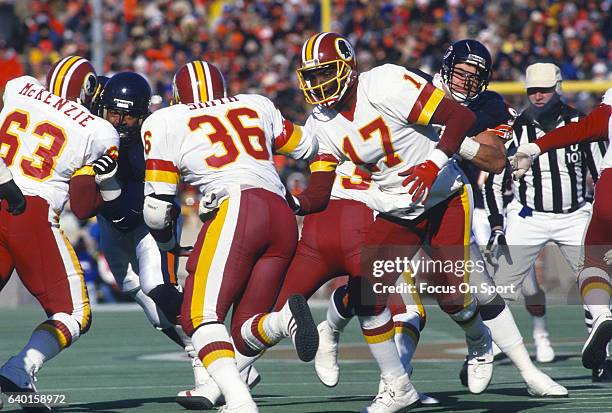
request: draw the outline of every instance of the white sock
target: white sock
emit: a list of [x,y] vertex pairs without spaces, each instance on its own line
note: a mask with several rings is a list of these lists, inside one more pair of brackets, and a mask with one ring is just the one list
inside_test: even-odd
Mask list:
[[25,369],[28,373],[35,374],[42,367],[43,363],[59,354],[62,350],[68,347],[80,337],[80,326],[73,316],[66,313],[56,313],[35,328],[28,342],[17,356],[18,360],[22,361]]
[[390,312],[387,308],[380,315],[374,316],[359,316],[359,319],[364,337],[368,344],[369,348],[381,371],[381,375],[392,377],[398,377],[406,373],[405,372],[395,345],[394,338],[394,328]]
[[23,362],[23,366],[26,372],[35,374],[43,365],[45,361],[49,360],[61,352],[62,348],[56,339],[52,334],[44,330],[37,329],[32,334],[28,342],[17,356],[17,359]]
[[548,337],[549,335],[547,325],[547,318],[545,314],[544,316],[540,317],[533,316],[532,318],[533,322],[533,335],[534,339],[537,337]]
[[241,327],[241,335],[246,344],[252,349],[258,352],[263,351],[279,342],[281,340],[289,335],[288,330],[288,322],[293,318],[287,301],[280,311],[269,313],[263,313],[257,314],[248,319]]
[[587,307],[593,318],[593,323],[602,315],[611,315],[610,308],[610,299],[611,293],[610,278],[606,272],[599,268],[594,267],[590,267],[585,269],[579,274],[578,281],[579,287],[583,302]]
[[406,372],[410,376],[412,373],[412,369],[411,362],[420,337],[420,331],[421,317],[418,312],[408,312],[410,313],[395,314],[393,318],[395,333],[394,338],[395,344],[403,366]]
[[492,339],[497,345],[509,358],[517,368],[522,375],[528,374],[537,369],[531,360],[524,344],[522,336],[507,305],[495,318],[483,322],[489,329],[491,333]]
[[229,335],[224,325],[215,323],[201,326],[196,330],[192,337],[193,345],[199,356],[204,366],[210,375],[217,384],[225,398],[228,407],[230,408],[252,400],[249,389],[240,376],[234,357],[234,349],[230,341]]
[[342,332],[343,330],[350,321],[352,317],[346,317],[350,312],[347,307],[346,302],[347,296],[346,287],[339,287],[332,293],[328,307],[326,319],[328,324],[333,331]]

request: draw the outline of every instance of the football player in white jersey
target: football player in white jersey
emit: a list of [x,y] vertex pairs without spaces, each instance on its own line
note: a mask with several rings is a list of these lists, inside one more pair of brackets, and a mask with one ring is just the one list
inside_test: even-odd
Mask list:
[[[612,292],[610,266],[612,262],[612,209],[610,205],[612,201],[612,151],[609,146],[603,160],[599,179],[596,183],[592,217],[586,230],[584,241],[584,261],[583,268],[578,275],[578,282],[583,302],[591,314],[593,321],[592,328],[582,350],[582,364],[589,369],[600,368],[606,362],[612,364],[606,360],[606,348],[612,337],[612,314],[610,310],[610,299]],[[612,145],[612,89],[607,89],[601,104],[586,116],[579,120],[553,130],[533,142],[520,145],[515,155],[510,159],[513,170],[513,178],[517,180],[524,176],[536,158],[542,153],[574,144],[606,139]]]
[[[0,152],[15,181],[27,199],[25,211],[19,216],[11,216],[4,206],[0,212],[0,286],[4,286],[15,269],[23,283],[39,302],[49,318],[35,329],[25,347],[0,368],[0,386],[3,392],[35,392],[34,379],[44,363],[72,344],[89,329],[91,320],[89,301],[81,268],[72,247],[59,228],[59,217],[69,196],[69,183],[78,175],[91,169],[87,166],[108,152],[116,152],[119,137],[111,124],[90,114],[86,107],[96,87],[96,74],[90,62],[80,56],[69,56],[56,63],[48,73],[46,88],[32,77],[23,76],[8,82],[4,94],[4,107],[0,115]],[[47,405],[41,404],[34,407],[23,407],[35,411],[51,411]]]
[[[292,337],[300,360],[308,361],[314,358],[318,345],[318,334],[304,297],[294,295],[280,311],[270,313],[279,287],[297,243],[297,228],[295,218],[285,199],[285,189],[275,169],[272,159],[273,153],[285,154],[300,159],[310,159],[317,151],[316,141],[300,127],[284,119],[271,101],[263,96],[242,94],[226,97],[224,80],[221,72],[209,63],[198,61],[188,64],[188,70],[177,73],[174,80],[176,105],[159,110],[147,118],[142,128],[146,162],[144,218],[161,248],[171,250],[176,244],[172,229],[176,211],[172,202],[180,179],[198,187],[203,196],[201,211],[205,222],[187,264],[188,272],[181,315],[184,330],[192,337],[193,344],[209,374],[219,386],[227,404],[224,412],[256,412],[257,408],[245,383],[241,380],[235,359],[234,345],[238,353],[253,357],[285,337]],[[233,344],[223,323],[229,310],[233,306],[231,329]]]
[[[445,54],[443,72],[432,77],[422,74],[437,87],[445,91],[446,95],[468,107],[477,115],[477,121],[468,134],[474,138],[466,138],[458,154],[468,159],[474,166],[462,162],[463,171],[467,167],[472,176],[475,171],[474,165],[491,173],[499,172],[505,164],[504,138],[511,129],[512,113],[499,95],[486,89],[491,68],[491,58],[484,45],[474,40],[466,39],[454,43]],[[531,395],[559,397],[567,395],[567,390],[539,371],[531,361],[523,343],[522,338],[509,310],[499,295],[482,292],[481,285],[495,286],[493,281],[483,266],[482,270],[471,271],[470,284],[479,288],[476,296],[481,307],[481,314],[485,323],[491,330],[494,341],[498,341],[519,369]],[[331,300],[326,324],[335,326],[330,334],[324,326],[320,325],[320,344],[315,363],[318,376],[323,382],[335,385],[338,379],[337,348],[337,334],[348,321],[343,315],[343,305],[342,292],[336,291]],[[402,309],[402,305],[390,305],[396,328],[395,341],[403,364],[408,372],[413,371],[410,364],[425,318],[424,311],[415,311],[419,306],[418,297],[413,297],[412,304]],[[476,244],[472,243],[470,247],[472,260],[484,262]],[[461,375],[463,384],[468,385],[466,368]],[[412,300],[409,294],[406,299]]]
[[[372,195],[374,208],[380,212],[368,230],[361,259],[366,265],[364,272],[357,258],[354,273],[360,275],[349,280],[349,296],[371,351],[381,368],[383,389],[366,412],[392,412],[407,408],[417,403],[419,398],[401,364],[393,339],[393,324],[389,311],[385,306],[387,294],[375,289],[375,284],[392,285],[403,270],[395,269],[376,280],[372,279],[373,260],[394,260],[398,257],[411,258],[426,240],[430,255],[436,259],[463,262],[468,241],[471,215],[468,188],[464,186],[465,178],[451,156],[458,150],[475,117],[470,110],[449,99],[417,72],[393,65],[384,65],[358,74],[353,48],[346,39],[336,33],[318,33],[307,40],[302,49],[301,67],[297,73],[307,102],[317,105],[304,127],[313,131],[319,141],[319,154],[311,166],[311,185],[295,199],[300,214],[321,211],[329,199],[337,165],[347,160],[369,169],[377,186]],[[475,374],[486,389],[492,373],[492,363],[476,361],[491,355],[490,334],[480,318],[476,301],[470,296],[460,293],[458,287],[464,279],[446,272],[429,280],[435,287],[439,304],[466,332]],[[432,127],[433,123],[447,126],[440,138]]]

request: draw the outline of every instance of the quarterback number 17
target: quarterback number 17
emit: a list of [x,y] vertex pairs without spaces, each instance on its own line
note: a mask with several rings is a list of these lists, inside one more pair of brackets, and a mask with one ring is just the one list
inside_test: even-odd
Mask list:
[[[384,162],[387,167],[392,167],[402,162],[401,159],[394,149],[391,138],[391,133],[387,125],[382,117],[378,117],[363,127],[359,129],[360,134],[363,140],[367,141],[377,135],[379,136],[381,146],[385,155]],[[349,138],[345,136],[343,143],[343,150],[355,164],[359,165],[364,163],[358,155]]]

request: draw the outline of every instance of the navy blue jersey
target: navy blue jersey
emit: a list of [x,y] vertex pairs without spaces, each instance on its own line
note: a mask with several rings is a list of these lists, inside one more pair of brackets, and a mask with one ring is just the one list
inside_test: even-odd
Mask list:
[[486,90],[469,103],[467,107],[475,113],[476,117],[476,122],[468,134],[468,136],[475,136],[488,129],[496,129],[499,125],[508,124],[511,126],[516,115],[508,106],[501,95],[493,91]]
[[122,186],[122,191],[120,197],[116,200],[104,204],[101,213],[106,219],[112,223],[114,227],[122,231],[129,231],[143,224],[144,220],[142,214],[144,202],[144,177],[145,169],[144,150],[142,142],[139,136],[132,138],[125,138],[120,141],[118,161],[118,176]]
[[[511,138],[511,129],[515,116],[514,111],[506,104],[501,95],[492,91],[486,90],[469,103],[467,107],[475,113],[476,117],[476,122],[467,135],[470,136],[475,136],[484,131],[491,129],[493,133],[499,136],[504,142]],[[484,200],[481,192],[478,188],[478,180],[481,170],[468,161],[461,161],[461,167],[468,178],[474,189],[474,203],[476,208],[484,208]]]

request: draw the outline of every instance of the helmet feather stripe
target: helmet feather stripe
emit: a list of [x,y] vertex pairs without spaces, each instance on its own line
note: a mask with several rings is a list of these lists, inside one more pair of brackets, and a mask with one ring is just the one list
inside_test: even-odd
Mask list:
[[61,91],[62,93],[64,83],[68,84],[68,80],[66,76],[66,72],[70,69],[72,65],[82,58],[78,56],[72,56],[64,62],[57,67],[56,72],[56,76],[53,83],[52,82],[53,88],[53,93],[58,96],[61,96]]
[[201,61],[195,61],[194,64],[198,80],[201,99],[202,103],[208,101],[207,87],[206,82],[206,78],[204,72],[203,66]]
[[189,75],[193,98],[193,102],[196,103],[201,101],[199,94],[197,76],[195,72],[195,66],[194,62],[191,62],[187,64],[187,68]]

